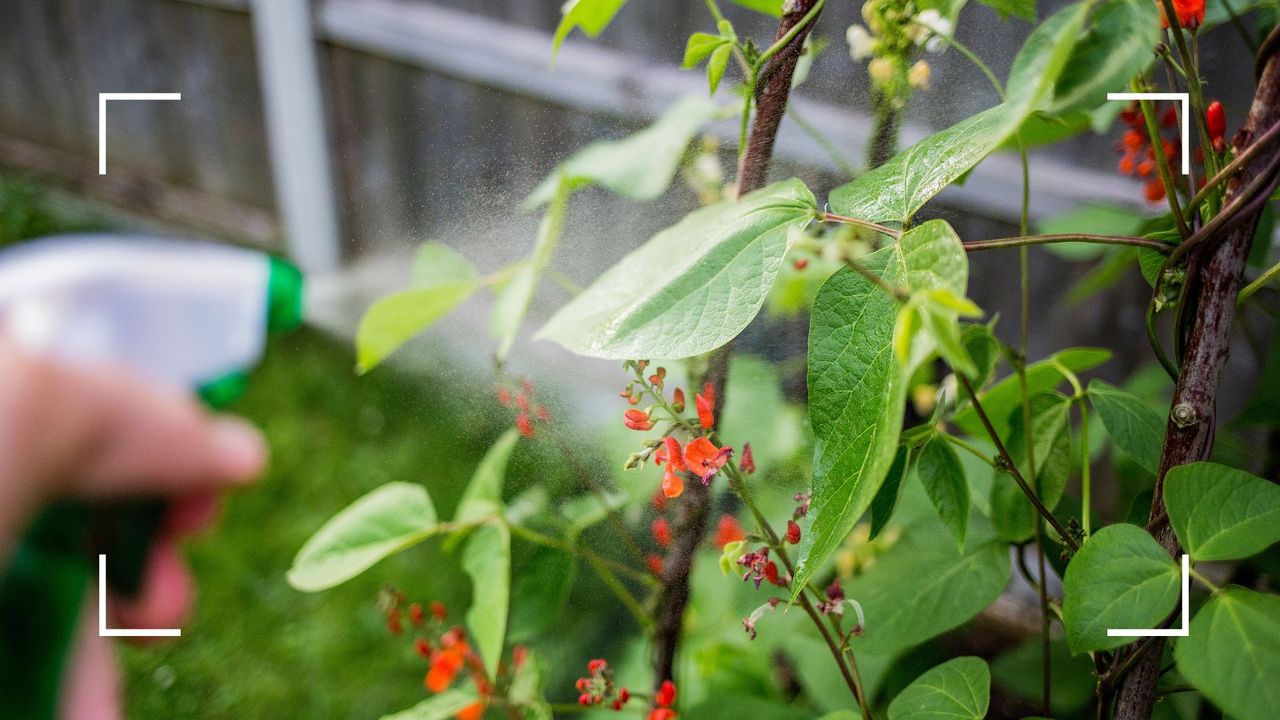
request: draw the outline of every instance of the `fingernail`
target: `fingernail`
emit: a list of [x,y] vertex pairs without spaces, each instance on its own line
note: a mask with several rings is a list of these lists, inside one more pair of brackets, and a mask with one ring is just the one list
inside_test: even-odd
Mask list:
[[260,473],[266,461],[267,451],[263,438],[257,429],[240,419],[229,417],[215,419],[213,430],[213,441],[225,471],[230,478],[241,480],[248,480]]

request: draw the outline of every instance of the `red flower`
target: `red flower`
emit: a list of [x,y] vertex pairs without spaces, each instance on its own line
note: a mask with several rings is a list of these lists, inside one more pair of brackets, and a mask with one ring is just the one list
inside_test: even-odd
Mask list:
[[432,656],[430,669],[424,679],[424,686],[433,693],[440,693],[448,688],[465,664],[465,656],[466,644],[462,641],[460,649],[458,644],[438,650]]
[[801,530],[798,524],[793,520],[788,520],[787,524],[786,535],[787,542],[793,545],[799,544],[801,537]]
[[1224,141],[1226,129],[1226,118],[1221,103],[1215,100],[1206,108],[1206,127],[1215,151],[1221,152],[1224,147]]
[[715,535],[715,543],[718,548],[722,549],[730,543],[740,541],[745,539],[745,533],[742,527],[736,519],[730,515],[724,515],[720,518]]
[[645,431],[652,429],[654,425],[648,414],[642,410],[632,409],[624,411],[624,425],[631,430]]
[[676,703],[676,687],[671,680],[665,680],[658,691],[655,695],[655,703],[660,706],[668,708]]
[[412,603],[408,610],[409,617],[414,625],[419,626],[423,624],[424,620],[424,615],[422,606],[418,603]]
[[430,605],[430,611],[432,616],[439,621],[444,621],[447,617],[447,612],[444,604],[438,601],[433,601]]
[[607,660],[601,659],[594,659],[588,662],[588,672],[593,675],[597,674],[605,670],[608,666]]
[[746,474],[751,474],[755,472],[756,468],[754,461],[751,447],[749,443],[744,443],[743,448],[743,454],[740,463],[741,470]]
[[1164,187],[1160,179],[1154,179],[1147,182],[1144,188],[1144,194],[1147,200],[1154,203],[1158,202],[1164,199],[1166,195]]
[[418,637],[415,641],[415,650],[422,658],[429,658],[432,652],[429,643],[424,639]]
[[684,411],[686,404],[685,392],[680,388],[676,388],[673,394],[672,408],[678,413]]
[[695,396],[696,406],[697,412],[701,426],[705,429],[710,429],[715,425],[714,414],[716,398],[714,385],[707,382],[704,386],[703,391]]
[[663,573],[663,558],[654,552],[646,556],[646,562],[651,573],[656,577],[661,578]]
[[669,522],[663,517],[658,517],[653,522],[651,526],[652,534],[655,540],[660,546],[665,548],[670,546],[672,539]]
[[[1178,22],[1181,27],[1192,30],[1197,29],[1205,20],[1205,0],[1173,0],[1173,5]],[[1163,2],[1158,2],[1161,18],[1161,26],[1166,29],[1170,26],[1165,12]]]
[[794,269],[798,271],[802,271],[808,267],[809,263],[808,258],[799,257],[801,258],[796,258],[793,262]]
[[677,713],[669,708],[655,708],[649,713],[647,720],[675,720],[677,717]]
[[477,701],[457,712],[456,716],[457,720],[482,720],[486,706],[484,701]]
[[661,482],[661,489],[664,496],[668,498],[675,498],[682,494],[684,489],[684,484],[683,480],[670,463],[668,463]]
[[728,461],[732,453],[732,447],[717,448],[707,437],[699,437],[689,442],[684,451],[684,459],[687,469],[700,477],[704,485],[709,484],[712,478]]

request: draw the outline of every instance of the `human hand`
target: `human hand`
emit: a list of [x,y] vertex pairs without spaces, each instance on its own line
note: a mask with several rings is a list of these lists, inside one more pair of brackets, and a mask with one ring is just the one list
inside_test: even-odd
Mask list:
[[[241,420],[210,415],[188,394],[154,385],[120,369],[71,367],[30,356],[0,341],[0,569],[5,565],[17,539],[40,507],[64,498],[162,497],[169,500],[170,511],[150,557],[142,589],[136,599],[111,599],[112,623],[131,628],[180,626],[191,602],[192,582],[177,547],[177,538],[204,530],[214,519],[219,491],[247,483],[260,473],[266,461],[266,449],[258,432]],[[108,639],[98,637],[96,606],[87,602],[62,697],[63,718],[120,718],[116,671]]]

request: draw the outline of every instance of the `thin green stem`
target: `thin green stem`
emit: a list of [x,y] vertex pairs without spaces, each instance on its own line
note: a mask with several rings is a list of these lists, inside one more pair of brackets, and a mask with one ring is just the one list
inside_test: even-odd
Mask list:
[[1154,239],[1136,236],[1128,236],[1067,233],[1069,234],[1051,234],[1033,235],[966,242],[962,244],[966,251],[973,252],[995,249],[1075,242],[1094,244],[1130,246],[1153,250],[1166,254],[1173,249],[1169,243]]
[[1077,396],[1081,421],[1081,478],[1082,528],[1083,534],[1086,539],[1091,535],[1091,488],[1090,465],[1089,418],[1087,400],[1082,396]]
[[784,48],[817,17],[825,4],[825,0],[818,0],[803,17],[781,37],[766,49],[758,58],[756,64],[757,71],[763,67],[767,61]]
[[[1192,234],[1187,224],[1177,194],[1177,190],[1168,159],[1164,151],[1162,139],[1155,116],[1153,103],[1148,100],[1139,100],[1139,105],[1144,117],[1150,141],[1150,145],[1161,181],[1165,192],[1167,201],[1181,237],[1185,239]],[[1142,88],[1135,87],[1139,92]]]
[[1239,293],[1237,297],[1237,305],[1245,302],[1248,298],[1268,284],[1278,276],[1280,276],[1280,262],[1267,270],[1256,279],[1243,288]]
[[862,219],[844,216],[828,212],[823,212],[819,219],[825,222],[831,222],[852,225],[869,229],[887,235],[896,239],[900,237],[901,232],[878,223]]
[[954,445],[967,451],[993,468],[998,468],[995,459],[983,452],[973,445],[964,439],[946,432],[939,432],[938,435]]
[[1195,570],[1194,567],[1189,567],[1189,575],[1215,595],[1219,594],[1223,591],[1221,587],[1217,585]]
[[851,178],[857,176],[858,172],[844,156],[838,147],[815,126],[798,113],[795,107],[790,107],[788,113],[792,121],[824,151],[828,154],[837,166],[846,176]]
[[995,446],[999,457],[1019,487],[1039,512],[1049,523],[1073,552],[1079,549],[1079,542],[1068,532],[1066,528],[1044,505],[1037,495],[1027,483],[992,424],[989,417],[979,401],[970,381],[965,375],[957,373],[957,377],[968,395],[971,403],[984,429]]
[[547,535],[515,523],[509,523],[512,534],[533,543],[542,545],[580,556],[585,560],[598,562],[603,566],[619,573],[626,575],[632,579],[651,586],[656,584],[652,577],[640,571],[584,548],[566,542],[553,536]]
[[[1002,102],[1006,99],[1005,90],[1002,84],[988,66],[973,51],[960,41],[947,34],[933,32],[930,38],[937,38],[960,53],[978,68],[987,79]],[[929,25],[913,20],[911,24],[933,31]]]

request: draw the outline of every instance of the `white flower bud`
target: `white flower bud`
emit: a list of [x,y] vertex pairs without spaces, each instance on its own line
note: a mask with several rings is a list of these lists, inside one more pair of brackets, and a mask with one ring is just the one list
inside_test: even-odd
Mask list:
[[872,81],[881,85],[886,85],[892,81],[896,73],[896,67],[894,61],[888,58],[878,57],[871,60],[868,66],[868,73]]
[[858,24],[854,24],[849,26],[846,32],[846,40],[849,46],[851,58],[855,61],[861,61],[871,56],[874,52],[876,45],[876,41],[864,26]]
[[928,63],[923,60],[918,60],[910,69],[908,73],[908,81],[914,87],[926,90],[929,86],[929,81],[931,73],[931,69]]

